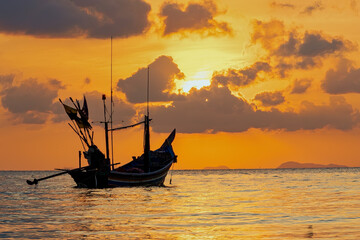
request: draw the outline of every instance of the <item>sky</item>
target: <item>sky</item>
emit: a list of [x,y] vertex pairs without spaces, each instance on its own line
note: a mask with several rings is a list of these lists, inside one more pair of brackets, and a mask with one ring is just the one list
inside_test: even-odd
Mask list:
[[[336,164],[360,168],[360,60],[359,55],[360,33],[360,0],[295,1],[261,0],[250,1],[232,0],[182,1],[146,0],[2,0],[0,4],[0,139],[1,153],[0,170],[50,170],[56,168],[78,167],[78,151],[83,150],[79,139],[68,125],[69,121],[58,99],[70,104],[69,97],[82,101],[84,94],[88,103],[96,144],[104,151],[105,140],[103,126],[98,122],[103,121],[102,94],[110,95],[112,85],[114,101],[114,127],[140,122],[146,112],[146,90],[147,68],[149,68],[150,90],[151,149],[158,148],[170,132],[176,127],[177,133],[173,146],[179,160],[174,169],[199,169],[223,165],[232,168],[275,168],[285,161],[295,161],[303,163]],[[138,127],[114,132],[114,161],[124,163],[141,154],[143,145],[143,128]]]

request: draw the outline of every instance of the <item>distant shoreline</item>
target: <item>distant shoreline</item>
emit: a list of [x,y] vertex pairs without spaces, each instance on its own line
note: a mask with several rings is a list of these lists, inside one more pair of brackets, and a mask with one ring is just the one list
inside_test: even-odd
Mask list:
[[276,168],[279,169],[287,169],[291,168],[292,169],[297,168],[295,169],[308,168],[347,168],[349,167],[344,165],[330,164],[324,165],[324,164],[306,163],[302,163],[291,161],[283,163],[281,165]]

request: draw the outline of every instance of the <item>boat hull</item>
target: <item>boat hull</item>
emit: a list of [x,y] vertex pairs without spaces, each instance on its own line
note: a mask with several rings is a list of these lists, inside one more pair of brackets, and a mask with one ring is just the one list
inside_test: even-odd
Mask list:
[[94,170],[80,171],[82,170],[78,171],[74,171],[68,173],[73,179],[76,183],[78,188],[104,188],[108,187],[108,174],[106,173]]
[[77,187],[84,188],[102,188],[121,187],[152,186],[163,186],[164,181],[173,163],[172,161],[161,169],[153,172],[145,173],[128,173],[124,172],[110,171],[110,173],[106,173],[93,170],[81,171],[82,170],[70,172],[69,173],[76,183]]
[[164,181],[170,168],[173,163],[174,162],[171,162],[164,167],[156,171],[148,173],[127,173],[123,172],[111,171],[108,178],[108,184],[111,188],[112,187],[145,186],[163,186]]

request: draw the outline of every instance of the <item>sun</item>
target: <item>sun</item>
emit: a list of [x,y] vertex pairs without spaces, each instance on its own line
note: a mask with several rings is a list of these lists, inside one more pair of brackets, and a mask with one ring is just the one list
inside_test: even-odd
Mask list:
[[209,86],[211,82],[212,71],[198,71],[193,75],[184,80],[179,80],[177,84],[178,89],[180,89],[184,92],[188,94],[192,87],[193,88],[199,89],[206,86]]

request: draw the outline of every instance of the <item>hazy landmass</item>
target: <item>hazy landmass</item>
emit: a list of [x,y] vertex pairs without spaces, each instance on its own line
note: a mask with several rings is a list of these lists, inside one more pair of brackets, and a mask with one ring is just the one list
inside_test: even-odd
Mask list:
[[307,163],[301,163],[290,161],[288,162],[282,163],[278,168],[278,169],[285,168],[334,168],[347,167],[349,166],[341,165],[331,164],[325,165],[321,164]]
[[214,167],[206,167],[203,169],[207,170],[222,169],[231,169],[229,167],[222,165]]

